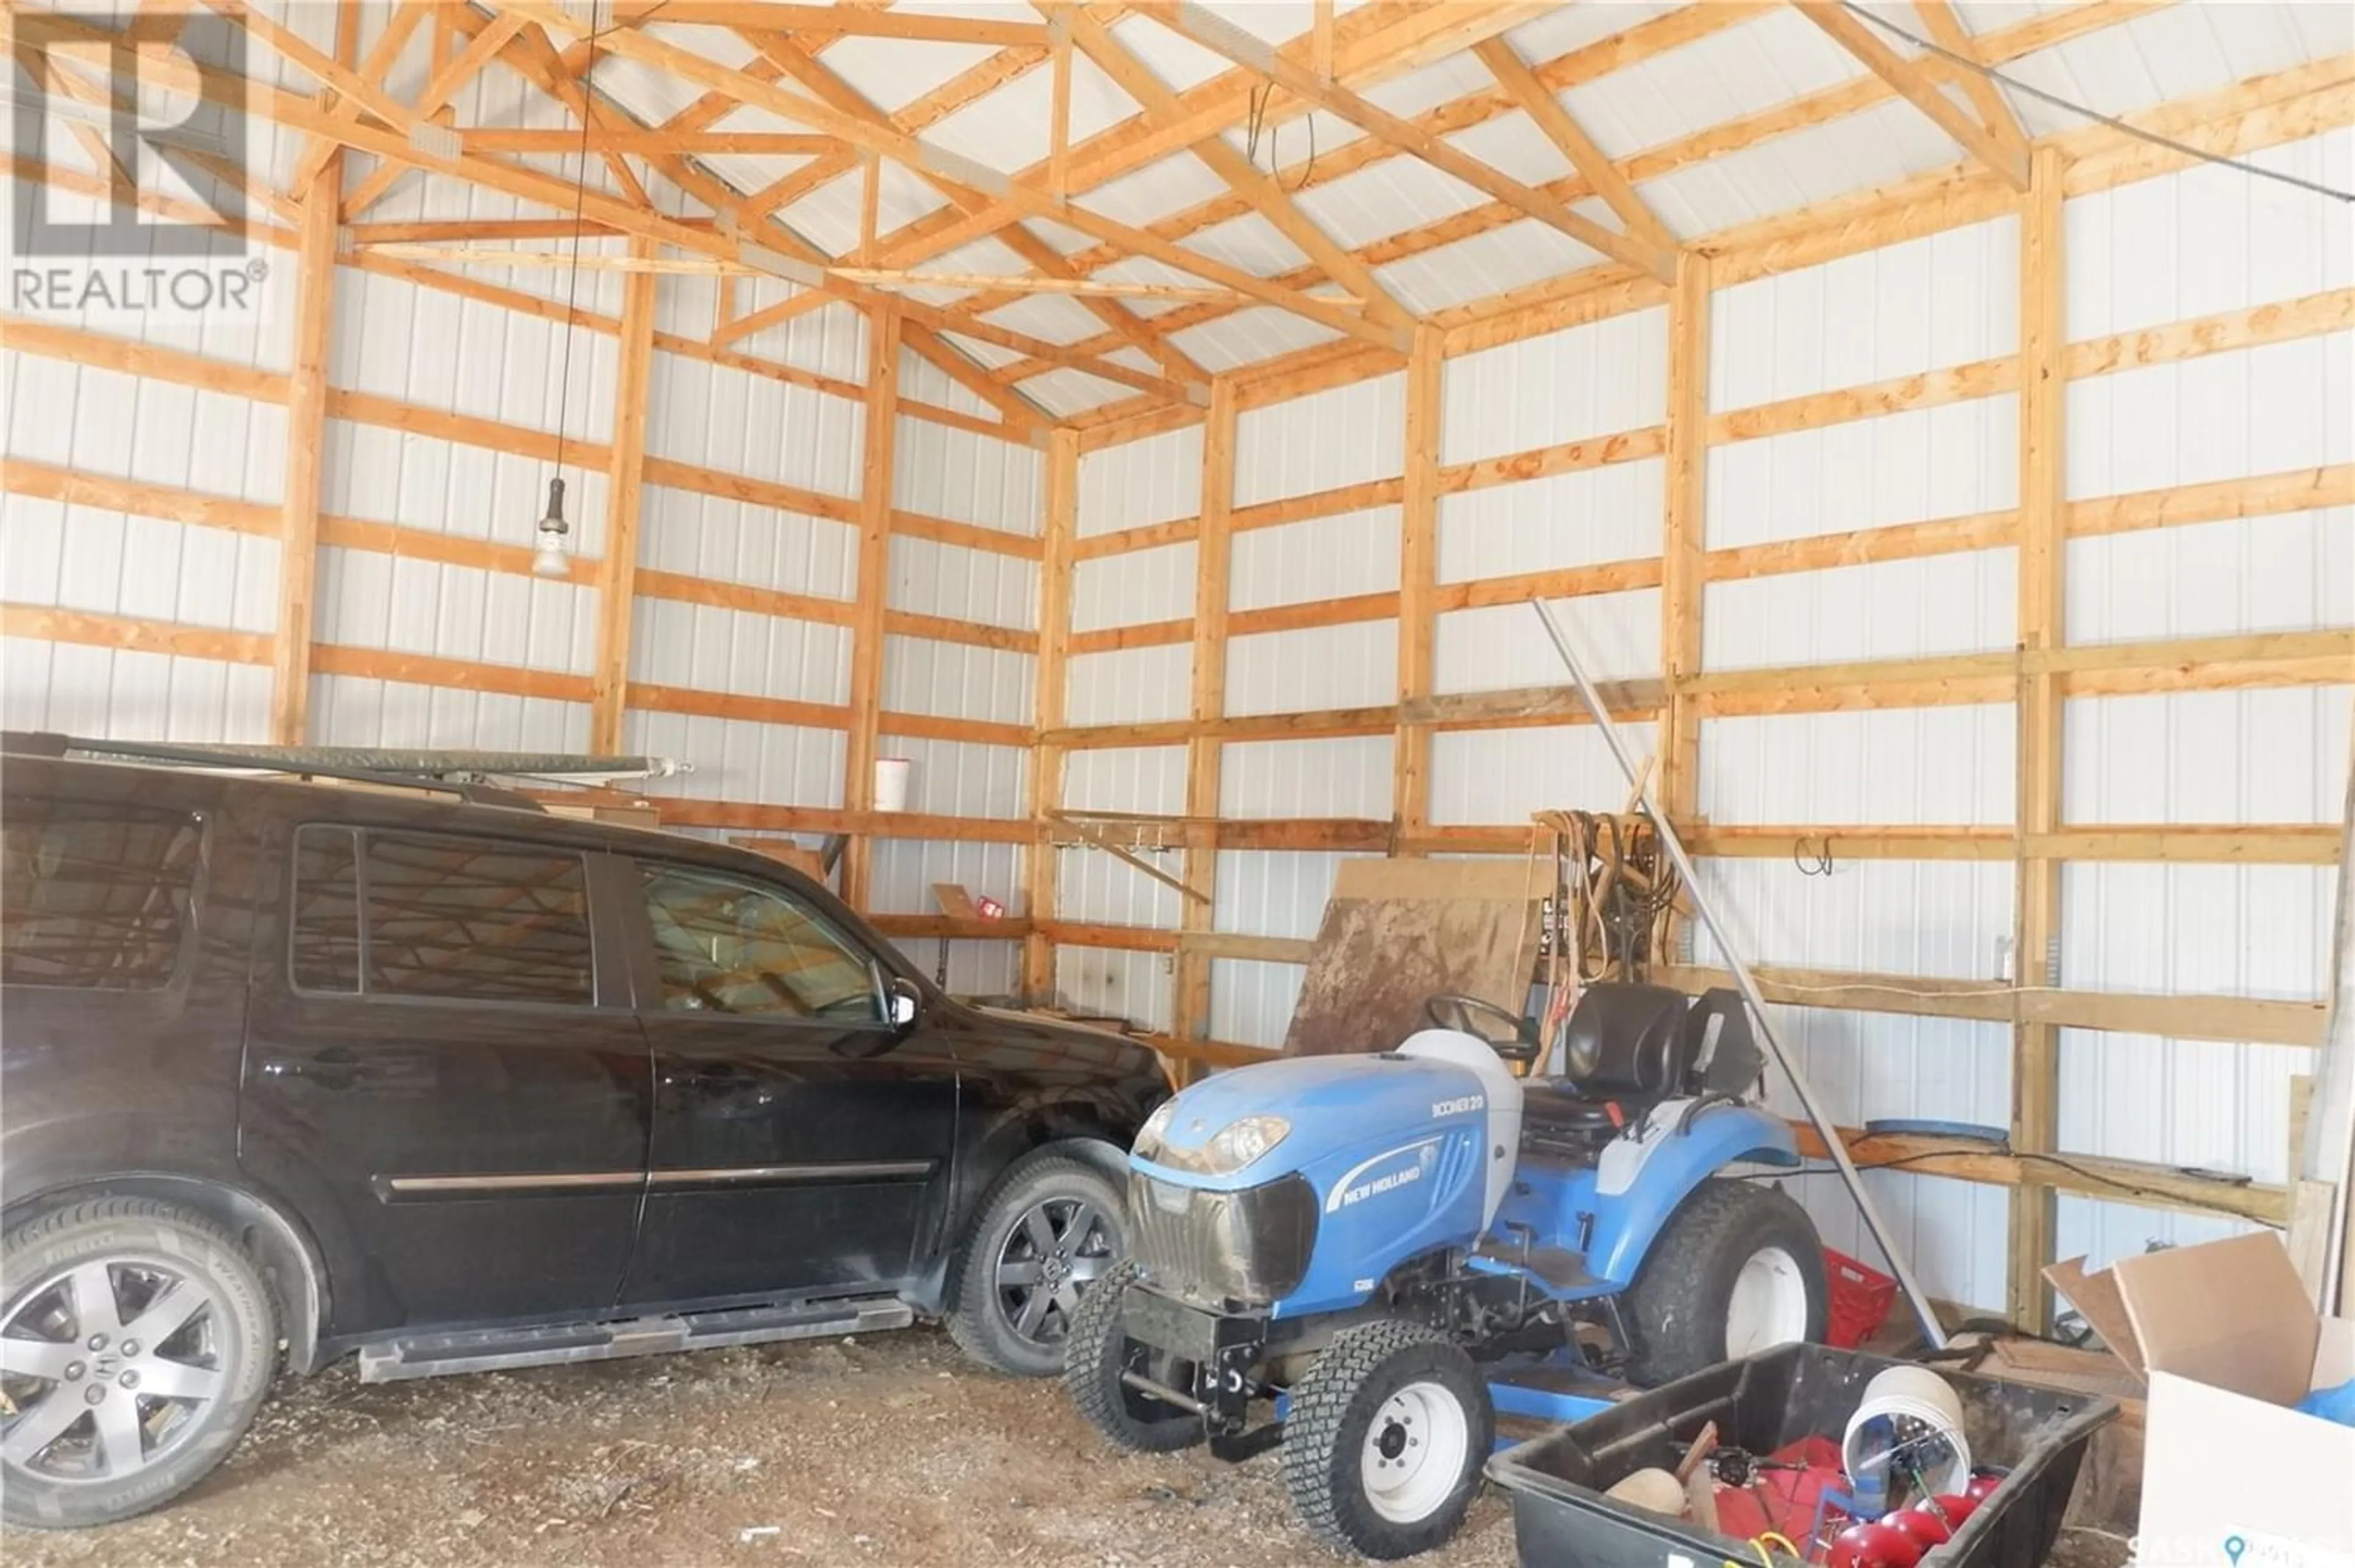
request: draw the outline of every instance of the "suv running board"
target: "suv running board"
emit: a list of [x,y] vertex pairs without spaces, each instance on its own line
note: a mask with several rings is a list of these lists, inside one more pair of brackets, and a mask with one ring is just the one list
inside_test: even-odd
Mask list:
[[907,1328],[915,1320],[912,1309],[896,1298],[885,1297],[746,1308],[618,1321],[415,1336],[364,1347],[357,1354],[361,1381],[378,1382],[439,1375],[607,1360],[699,1349],[828,1337]]

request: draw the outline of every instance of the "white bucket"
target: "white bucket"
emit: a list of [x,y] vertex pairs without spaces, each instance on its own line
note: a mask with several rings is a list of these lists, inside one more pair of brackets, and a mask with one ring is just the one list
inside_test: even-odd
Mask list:
[[908,758],[879,757],[875,763],[874,780],[874,808],[879,812],[901,812],[908,808],[913,762]]
[[[1921,1423],[1945,1437],[1945,1455],[1923,1470],[1923,1481],[1931,1495],[1963,1493],[1970,1480],[1972,1463],[1959,1398],[1946,1380],[1922,1367],[1901,1365],[1880,1373],[1866,1386],[1861,1403],[1846,1427],[1842,1445],[1843,1467],[1856,1486],[1882,1494],[1912,1477],[1902,1471],[1891,1476],[1888,1456],[1897,1424]],[[1871,1488],[1859,1472],[1861,1466],[1879,1485]]]

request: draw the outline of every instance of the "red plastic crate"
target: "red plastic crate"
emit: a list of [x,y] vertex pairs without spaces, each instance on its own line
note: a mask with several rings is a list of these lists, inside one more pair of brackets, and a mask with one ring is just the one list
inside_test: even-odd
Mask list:
[[1895,1298],[1897,1280],[1828,1247],[1824,1251],[1829,1298],[1826,1343],[1837,1349],[1856,1349],[1882,1325]]

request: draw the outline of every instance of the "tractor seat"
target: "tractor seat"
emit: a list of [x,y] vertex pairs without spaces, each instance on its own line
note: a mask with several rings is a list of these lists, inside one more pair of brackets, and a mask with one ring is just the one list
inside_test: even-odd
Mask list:
[[1624,1127],[1639,1125],[1657,1104],[1684,1091],[1695,1045],[1694,1031],[1687,1028],[1689,997],[1675,989],[1649,985],[1597,983],[1585,990],[1567,1024],[1569,1053],[1573,1059],[1591,1054],[1596,1066],[1582,1079],[1533,1079],[1524,1083],[1523,1143],[1582,1150],[1616,1136]]

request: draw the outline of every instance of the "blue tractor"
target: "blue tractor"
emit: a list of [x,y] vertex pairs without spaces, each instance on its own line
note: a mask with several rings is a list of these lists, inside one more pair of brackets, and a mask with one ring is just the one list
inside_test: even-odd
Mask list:
[[1563,1031],[1564,1077],[1520,1077],[1511,1068],[1540,1056],[1535,1028],[1509,1010],[1458,995],[1431,998],[1428,1027],[1382,1055],[1296,1057],[1222,1072],[1185,1090],[1149,1118],[1130,1156],[1128,1255],[1082,1297],[1067,1339],[1066,1386],[1089,1421],[1124,1449],[1168,1452],[1206,1441],[1220,1458],[1242,1459],[1278,1445],[1296,1513],[1329,1546],[1383,1559],[1435,1547],[1459,1526],[1495,1442],[1497,1414],[1573,1419],[1616,1378],[1647,1385],[1823,1332],[1828,1304],[1821,1243],[1806,1212],[1780,1189],[1725,1175],[1729,1165],[1797,1166],[1790,1125],[1757,1104],[1764,1062],[1738,995],[1616,983],[1588,987]]

